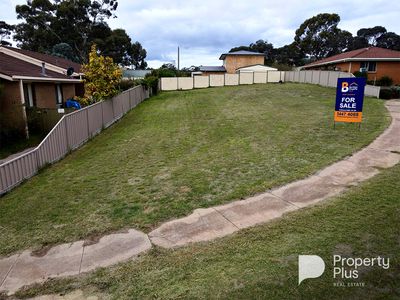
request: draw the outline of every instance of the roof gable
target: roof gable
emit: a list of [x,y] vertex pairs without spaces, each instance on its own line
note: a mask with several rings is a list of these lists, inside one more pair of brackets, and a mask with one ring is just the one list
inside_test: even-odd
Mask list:
[[400,60],[400,51],[388,49],[377,47],[370,47],[366,48],[363,48],[346,52],[322,59],[306,65],[304,66],[305,68],[314,66],[323,65],[336,62],[351,61],[358,61],[375,59],[380,60]]
[[44,62],[64,69],[68,69],[69,67],[73,67],[75,72],[80,73],[81,69],[81,65],[72,61],[60,57],[42,53],[12,47],[6,46],[1,46],[12,51],[25,55]]
[[23,77],[27,77],[45,80],[50,80],[54,79],[54,81],[60,80],[65,81],[76,81],[76,79],[72,79],[65,75],[45,68],[45,74],[42,73],[42,67],[11,56],[4,53],[0,53],[0,74],[8,80],[14,80]]
[[245,56],[261,56],[265,57],[266,55],[265,53],[253,52],[254,51],[238,50],[240,51],[236,51],[222,54],[219,59],[222,60],[224,60],[226,57],[227,56],[244,55]]

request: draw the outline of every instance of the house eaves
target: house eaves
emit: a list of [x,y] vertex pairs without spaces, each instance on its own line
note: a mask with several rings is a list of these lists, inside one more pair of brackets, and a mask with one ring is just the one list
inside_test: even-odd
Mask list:
[[[10,49],[0,46],[0,52],[13,57],[29,63],[34,64],[32,65],[42,66],[43,61],[29,56],[21,53],[19,53]],[[53,64],[46,62],[46,69],[65,75],[67,74],[67,70],[61,67],[53,65]],[[77,73],[75,72],[71,75],[76,76],[81,76],[85,74],[81,73]]]

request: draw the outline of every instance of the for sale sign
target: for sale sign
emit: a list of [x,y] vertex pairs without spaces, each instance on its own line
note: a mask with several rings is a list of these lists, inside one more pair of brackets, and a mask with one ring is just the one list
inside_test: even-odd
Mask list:
[[334,119],[335,122],[362,122],[362,112],[364,95],[364,91],[366,82],[366,78],[339,78],[337,85],[336,101]]

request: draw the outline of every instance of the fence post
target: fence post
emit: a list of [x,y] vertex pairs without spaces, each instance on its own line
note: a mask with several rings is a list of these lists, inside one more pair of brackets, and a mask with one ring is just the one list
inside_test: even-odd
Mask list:
[[89,123],[89,119],[88,108],[85,108],[86,112],[87,126],[88,140],[90,137],[90,132]]
[[40,167],[38,153],[38,148],[35,148],[34,153],[35,151],[36,166],[36,173],[39,172]]
[[101,108],[101,112],[102,122],[102,126],[104,129],[105,126],[104,121],[104,117],[103,102],[105,101],[102,100],[100,104]]
[[110,99],[110,101],[112,105],[113,119],[113,123],[115,120],[114,105],[114,97]]
[[63,121],[64,125],[65,133],[66,141],[67,149],[67,153],[70,149],[70,145],[68,135],[68,131],[66,119],[65,117]]
[[329,86],[330,72],[331,71],[328,71],[327,84],[327,86]]

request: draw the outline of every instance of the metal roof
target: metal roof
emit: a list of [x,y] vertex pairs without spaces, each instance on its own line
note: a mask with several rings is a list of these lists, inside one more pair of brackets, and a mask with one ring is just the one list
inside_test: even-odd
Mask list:
[[129,78],[133,77],[134,78],[144,78],[146,74],[151,73],[151,70],[123,70],[123,78]]
[[224,66],[200,66],[199,70],[203,72],[226,72],[226,70]]
[[243,50],[238,50],[240,51],[236,51],[222,54],[219,59],[222,60],[223,60],[229,55],[245,55],[260,56],[264,56],[265,58],[266,54],[264,53],[255,52]]

